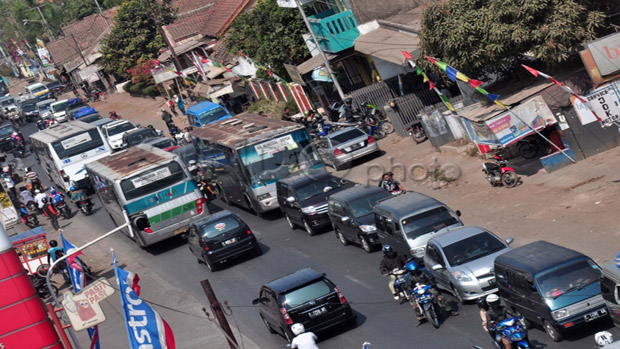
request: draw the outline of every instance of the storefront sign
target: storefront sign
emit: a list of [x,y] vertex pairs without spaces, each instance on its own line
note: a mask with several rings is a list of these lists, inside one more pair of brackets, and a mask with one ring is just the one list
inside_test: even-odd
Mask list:
[[255,144],[255,149],[258,155],[269,154],[273,154],[281,151],[287,148],[292,149],[296,148],[296,144],[291,135],[286,135],[286,136],[278,138],[256,145]]
[[620,33],[615,33],[602,38],[591,43],[585,45],[590,52],[594,60],[599,71],[602,76],[608,75],[620,71]]
[[[602,121],[605,126],[609,126],[616,120],[620,119],[620,82],[616,82],[595,90],[584,97],[590,108]],[[577,111],[580,112],[580,110],[576,107]]]
[[101,278],[82,289],[77,295],[71,291],[67,291],[63,293],[63,297],[62,304],[68,316],[72,326],[77,332],[101,323],[107,320],[99,304],[101,301],[114,293],[114,289],[105,278]]

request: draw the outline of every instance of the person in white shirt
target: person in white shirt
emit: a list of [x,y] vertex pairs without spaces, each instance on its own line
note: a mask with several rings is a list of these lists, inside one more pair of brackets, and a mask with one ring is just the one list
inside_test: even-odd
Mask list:
[[39,189],[35,190],[35,196],[34,198],[37,205],[39,209],[42,209],[45,204],[44,199],[45,199],[49,197],[48,194],[44,193],[43,194]]
[[292,331],[295,336],[291,343],[291,348],[304,349],[319,349],[316,343],[317,337],[314,333],[310,332],[305,332],[304,324],[296,323],[291,326]]

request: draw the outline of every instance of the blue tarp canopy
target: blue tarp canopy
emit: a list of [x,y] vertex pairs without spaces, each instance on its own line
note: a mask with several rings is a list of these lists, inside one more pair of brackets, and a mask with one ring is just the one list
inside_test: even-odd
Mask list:
[[85,107],[78,110],[78,111],[73,114],[73,118],[76,119],[92,114],[97,113],[95,109],[91,107]]
[[68,100],[66,104],[68,106],[70,106],[81,103],[83,102],[81,98],[72,98]]
[[39,226],[31,230],[20,233],[9,237],[10,240],[13,245],[17,244],[34,239],[40,236],[45,236],[46,234],[42,227]]

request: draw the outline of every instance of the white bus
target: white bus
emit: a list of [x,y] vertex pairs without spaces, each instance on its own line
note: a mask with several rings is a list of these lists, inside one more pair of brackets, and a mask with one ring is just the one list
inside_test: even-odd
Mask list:
[[109,146],[104,140],[100,131],[96,126],[78,121],[73,121],[34,133],[30,137],[34,154],[44,171],[52,181],[61,189],[68,191],[72,185],[82,188],[89,188],[89,183],[86,177],[85,165],[96,160],[111,154]]

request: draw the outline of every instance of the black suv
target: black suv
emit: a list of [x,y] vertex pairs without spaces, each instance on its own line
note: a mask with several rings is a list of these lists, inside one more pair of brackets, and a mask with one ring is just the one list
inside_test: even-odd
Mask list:
[[11,151],[13,147],[12,144],[11,137],[14,132],[17,132],[21,138],[25,143],[25,140],[21,132],[12,124],[5,124],[0,126],[0,151],[5,152]]
[[277,199],[285,218],[291,229],[295,229],[296,226],[303,226],[307,233],[312,236],[322,227],[331,225],[331,222],[327,214],[328,208],[327,200],[330,195],[353,186],[354,184],[343,179],[333,176],[324,170],[313,170],[306,172],[301,172],[287,177],[276,182]]
[[294,337],[290,328],[292,324],[299,323],[303,324],[306,331],[316,332],[344,324],[354,327],[357,323],[357,318],[344,296],[337,286],[322,274],[310,268],[306,268],[272,281],[262,286],[260,292],[260,297],[253,300],[252,304],[259,305],[259,315],[269,331],[283,335],[290,343]]
[[356,186],[337,193],[330,196],[328,206],[328,214],[331,220],[336,236],[342,244],[346,246],[351,242],[358,243],[369,253],[375,250],[376,247],[381,245],[374,222],[374,215],[373,208],[377,201],[392,196],[389,192],[381,188],[374,186]]
[[225,210],[213,214],[202,220],[193,223],[189,228],[188,237],[189,249],[195,256],[199,263],[205,263],[211,271],[215,271],[221,263],[239,256],[249,254],[260,255],[262,251],[253,233],[243,220],[231,212]]
[[160,137],[157,131],[150,125],[146,127],[141,127],[132,130],[125,133],[122,138],[123,148],[126,149],[141,143],[148,139]]

